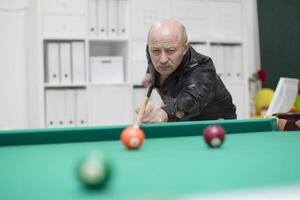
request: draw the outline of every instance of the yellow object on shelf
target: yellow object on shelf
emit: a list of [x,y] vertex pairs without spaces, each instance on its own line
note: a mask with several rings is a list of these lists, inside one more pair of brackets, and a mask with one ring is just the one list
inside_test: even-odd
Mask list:
[[269,88],[261,88],[263,89],[259,90],[255,96],[255,101],[256,113],[259,115],[263,114],[260,112],[265,111],[266,111],[270,104],[273,96],[274,94],[274,90]]
[[300,112],[300,95],[298,95],[296,99],[294,104],[296,112]]

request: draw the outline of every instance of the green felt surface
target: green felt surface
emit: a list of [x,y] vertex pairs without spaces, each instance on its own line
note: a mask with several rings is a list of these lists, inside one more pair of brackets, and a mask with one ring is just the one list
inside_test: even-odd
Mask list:
[[[0,147],[0,199],[115,199],[123,198],[128,199],[143,197],[178,196],[192,194],[201,194],[249,188],[257,188],[300,183],[300,161],[299,157],[300,147],[300,132],[282,132],[271,131],[267,132],[257,132],[237,134],[228,134],[224,145],[219,149],[211,149],[207,147],[203,140],[202,136],[176,137],[147,139],[141,149],[137,151],[129,151],[124,148],[119,141],[107,141],[33,145]],[[102,151],[107,155],[113,166],[113,175],[106,190],[100,191],[88,191],[82,187],[76,175],[76,168],[81,157],[91,151]]]

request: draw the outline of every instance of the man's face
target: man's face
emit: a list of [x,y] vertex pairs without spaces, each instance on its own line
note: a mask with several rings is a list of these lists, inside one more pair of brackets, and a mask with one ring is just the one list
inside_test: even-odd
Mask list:
[[148,43],[150,56],[155,68],[160,75],[165,78],[169,76],[171,74],[177,69],[181,62],[183,58],[183,57],[187,51],[187,45],[178,35],[164,34],[157,34],[151,37],[150,36]]

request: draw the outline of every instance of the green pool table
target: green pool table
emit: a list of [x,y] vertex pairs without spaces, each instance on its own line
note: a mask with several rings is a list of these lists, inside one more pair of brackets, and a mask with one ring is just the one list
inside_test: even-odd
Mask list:
[[[111,126],[16,130],[6,130],[0,131],[0,199],[79,199],[139,199],[143,196],[147,199],[166,197],[179,197],[196,194],[201,195],[246,189],[293,185],[300,184],[300,131],[283,132],[277,131],[276,119],[246,119],[244,120],[227,120],[192,122],[152,124],[141,125],[147,137],[142,147],[136,151],[130,151],[124,148],[119,139],[120,133],[125,126]],[[111,161],[113,174],[105,189],[98,191],[91,191],[83,188],[76,174],[76,168],[80,159],[91,151],[103,151]],[[225,141],[222,147],[218,149],[208,148],[202,137],[202,132],[205,127],[212,124],[218,124],[223,126],[227,133]]]

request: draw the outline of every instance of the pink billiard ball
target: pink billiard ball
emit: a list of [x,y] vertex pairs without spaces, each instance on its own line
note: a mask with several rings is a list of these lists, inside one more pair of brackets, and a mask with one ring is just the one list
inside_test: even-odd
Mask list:
[[204,129],[203,135],[205,142],[210,146],[208,147],[216,148],[221,146],[224,141],[225,137],[225,131],[221,126],[217,125],[210,125]]

